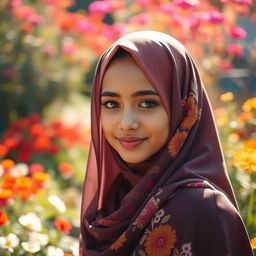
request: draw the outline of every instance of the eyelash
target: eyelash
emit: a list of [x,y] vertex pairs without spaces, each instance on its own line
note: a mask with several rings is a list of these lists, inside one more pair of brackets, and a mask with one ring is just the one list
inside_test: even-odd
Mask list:
[[[159,106],[159,102],[158,104],[155,100],[146,100],[142,101],[139,105],[140,106],[143,108],[150,109],[154,108],[158,106]],[[111,109],[120,108],[120,106],[118,102],[112,100],[108,100],[108,101],[102,103],[101,105],[105,107],[107,109]],[[147,106],[142,106],[143,103],[147,103]],[[113,106],[108,106],[108,104],[110,104]]]

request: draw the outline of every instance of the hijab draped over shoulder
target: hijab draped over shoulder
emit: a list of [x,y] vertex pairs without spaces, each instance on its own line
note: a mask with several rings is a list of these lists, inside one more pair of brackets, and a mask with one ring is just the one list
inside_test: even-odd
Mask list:
[[[81,217],[81,255],[92,256],[133,255],[135,249],[143,235],[145,227],[149,224],[155,213],[181,188],[185,186],[199,186],[207,187],[225,194],[235,209],[237,204],[228,178],[210,104],[195,64],[186,48],[180,43],[169,35],[160,32],[150,31],[141,31],[126,35],[117,41],[103,54],[98,63],[94,79],[92,97],[92,117],[91,124],[92,138],[83,193]],[[101,102],[101,87],[104,74],[112,58],[119,50],[124,50],[133,58],[160,96],[170,119],[169,132],[169,141],[158,153],[145,162],[137,164],[128,164],[124,162],[108,143],[103,134],[100,118]],[[154,202],[150,210],[144,211],[150,202]]]

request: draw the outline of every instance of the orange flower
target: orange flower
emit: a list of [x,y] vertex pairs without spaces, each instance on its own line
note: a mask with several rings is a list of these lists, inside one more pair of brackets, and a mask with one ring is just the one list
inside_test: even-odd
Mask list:
[[35,181],[41,183],[42,183],[49,179],[49,174],[48,174],[44,172],[34,172],[32,176]]
[[66,253],[65,251],[64,256],[72,256],[74,255],[70,253]]
[[72,227],[72,226],[67,220],[62,217],[60,217],[60,216],[56,218],[54,222],[54,225],[62,232],[66,234],[70,233],[69,232]]
[[123,246],[123,245],[127,240],[126,235],[125,237],[125,233],[123,233],[118,239],[110,248],[113,250],[117,250]]
[[5,170],[9,170],[11,168],[15,165],[15,162],[13,160],[9,159],[4,159],[6,160],[1,161],[1,164]]
[[191,96],[187,98],[186,103],[187,109],[188,107],[187,113],[185,118],[182,122],[181,127],[184,129],[190,129],[195,123],[198,118],[198,108],[193,97]]
[[243,145],[247,148],[251,148],[256,149],[256,139],[250,139],[245,141],[244,140]]
[[0,187],[0,200],[7,200],[13,196],[13,191],[9,189],[1,189]]
[[4,175],[3,180],[1,186],[4,189],[14,190],[15,188],[16,182],[16,178],[13,176],[9,174],[5,174],[7,175]]
[[171,255],[171,252],[174,247],[177,240],[176,235],[176,230],[172,229],[173,228],[169,225],[161,225],[154,229],[148,236],[146,240],[145,245],[147,255],[162,256],[166,256]]
[[32,177],[28,177],[24,176],[26,177],[20,177],[16,179],[16,183],[18,187],[19,188],[24,189],[28,189],[33,187],[33,182],[31,178]]
[[168,150],[170,154],[173,158],[175,158],[180,150],[184,142],[188,135],[188,133],[184,131],[182,132],[177,132],[173,137],[169,143],[168,148]]
[[5,212],[1,211],[0,212],[0,226],[4,225],[8,223],[8,217]]
[[233,164],[243,169],[248,171],[249,173],[256,172],[256,149],[250,148],[242,148],[234,152],[233,157]]
[[63,163],[60,163],[58,167],[59,167],[59,169],[63,175],[65,177],[63,178],[68,178],[72,176],[74,171],[74,169],[72,165],[66,162],[61,162]]
[[234,98],[234,94],[231,92],[227,92],[225,93],[220,96],[220,100],[223,102],[228,102],[233,100]]
[[247,100],[246,100],[242,106],[243,111],[248,112],[252,111],[250,110],[255,110],[256,108],[256,97],[252,98],[251,98]]
[[251,239],[251,245],[253,250],[255,250],[256,248],[256,237],[255,237]]

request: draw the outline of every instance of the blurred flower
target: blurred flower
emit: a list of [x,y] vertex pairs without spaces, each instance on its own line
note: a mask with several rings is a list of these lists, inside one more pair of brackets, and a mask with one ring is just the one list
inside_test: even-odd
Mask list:
[[47,45],[43,47],[42,52],[47,55],[50,56],[54,56],[56,54],[56,50],[53,46],[49,45]]
[[236,132],[232,132],[234,133],[230,133],[228,136],[228,140],[233,143],[238,142],[240,138],[240,135]]
[[7,68],[3,70],[3,77],[7,79],[10,79],[16,76],[17,72],[16,73],[16,69],[12,68]]
[[243,145],[247,148],[249,148],[256,149],[256,139],[250,139],[245,141],[244,140]]
[[238,56],[238,57],[243,55],[244,51],[243,46],[238,44],[231,44],[227,46],[227,51],[229,54],[233,54],[234,56]]
[[72,165],[66,162],[61,162],[58,166],[58,167],[64,178],[69,178],[73,175],[74,171],[74,169]]
[[160,5],[159,10],[163,13],[170,15],[174,14],[176,10],[170,3],[164,3]]
[[0,177],[4,175],[4,169],[2,165],[0,163]]
[[35,25],[41,23],[43,19],[42,18],[42,17],[36,14],[31,14],[33,15],[30,15],[27,19],[29,22]]
[[13,191],[9,189],[3,188],[0,187],[0,207],[5,207],[7,204],[9,200],[10,199],[12,198],[14,193],[13,192]]
[[53,207],[57,209],[58,212],[63,213],[66,211],[66,205],[64,203],[59,197],[51,195],[51,196],[48,197],[48,201]]
[[39,243],[35,241],[31,241],[27,242],[22,242],[21,245],[26,252],[35,253],[39,251],[40,251],[41,247]]
[[71,55],[75,53],[77,49],[77,48],[74,43],[71,42],[67,43],[69,42],[64,42],[62,46],[62,50],[63,54]]
[[220,96],[220,100],[223,102],[228,102],[233,100],[234,98],[234,96],[232,92],[227,92],[225,93]]
[[0,247],[7,249],[11,252],[13,252],[13,248],[17,246],[18,246],[19,242],[19,238],[13,233],[11,233],[6,236],[7,237],[1,236],[0,239]]
[[142,25],[146,25],[150,23],[151,18],[149,14],[147,13],[141,13],[141,14],[134,16],[131,17],[129,21],[129,23],[133,24]]
[[235,39],[242,39],[246,37],[247,35],[246,29],[245,31],[242,27],[235,26],[237,27],[232,27],[230,30],[230,35]]
[[0,157],[1,157],[5,156],[8,152],[8,149],[5,145],[1,144],[0,145]]
[[256,149],[248,148],[242,148],[234,152],[233,157],[233,164],[236,166],[249,172],[249,173],[256,172]]
[[94,1],[89,5],[88,9],[90,13],[107,13],[111,11],[111,6],[109,2],[105,1]]
[[62,232],[66,234],[70,233],[69,232],[72,227],[72,225],[64,218],[60,216],[59,216],[55,219],[54,224],[61,232]]
[[256,110],[256,97],[252,98],[251,98],[245,101],[242,106],[243,111],[248,112],[250,112],[252,110]]
[[36,242],[43,246],[47,245],[49,240],[48,237],[48,235],[39,233],[32,231],[34,232],[30,232],[29,235],[29,240],[32,241]]
[[199,3],[199,1],[197,0],[173,0],[174,3],[179,6],[183,8],[189,8],[197,6]]
[[15,177],[19,177],[26,176],[29,172],[29,168],[27,164],[23,163],[19,163],[17,164],[10,170],[10,174]]
[[79,244],[80,243],[76,242],[71,246],[70,250],[71,249],[74,256],[79,256]]
[[32,163],[32,165],[31,163],[29,167],[30,169],[30,173],[32,174],[36,172],[44,172],[44,166],[42,164],[36,163]]
[[0,226],[4,225],[8,223],[8,217],[5,212],[1,211],[0,212]]
[[20,216],[18,219],[19,223],[26,227],[30,230],[32,230],[40,232],[42,230],[42,226],[41,221],[33,212],[30,212],[25,215]]
[[210,11],[209,11],[205,13],[203,17],[204,17],[204,20],[211,23],[216,24],[223,23],[221,22],[225,21],[225,17],[224,14],[218,11],[214,10]]
[[1,165],[2,165],[5,171],[9,171],[13,166],[14,168],[15,162],[13,160],[9,159],[6,159],[1,161]]
[[228,60],[223,60],[220,65],[220,70],[226,70],[227,71],[233,69],[233,67],[232,63]]
[[253,250],[255,250],[256,248],[256,237],[255,237],[251,239],[251,245]]
[[80,19],[77,23],[78,30],[82,32],[94,32],[95,30],[95,29],[92,23],[87,19],[83,18],[84,19]]
[[64,256],[64,253],[62,249],[60,248],[59,248],[52,246],[48,246],[47,248],[47,252],[46,256]]

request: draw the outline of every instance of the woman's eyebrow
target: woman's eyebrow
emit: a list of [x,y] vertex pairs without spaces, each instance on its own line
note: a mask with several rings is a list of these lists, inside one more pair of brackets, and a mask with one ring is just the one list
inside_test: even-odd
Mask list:
[[[158,96],[160,95],[156,92],[151,90],[144,90],[142,91],[138,91],[132,94],[132,97],[141,96],[150,95],[154,95]],[[120,94],[114,92],[106,91],[102,93],[101,96],[102,97],[120,97]]]

